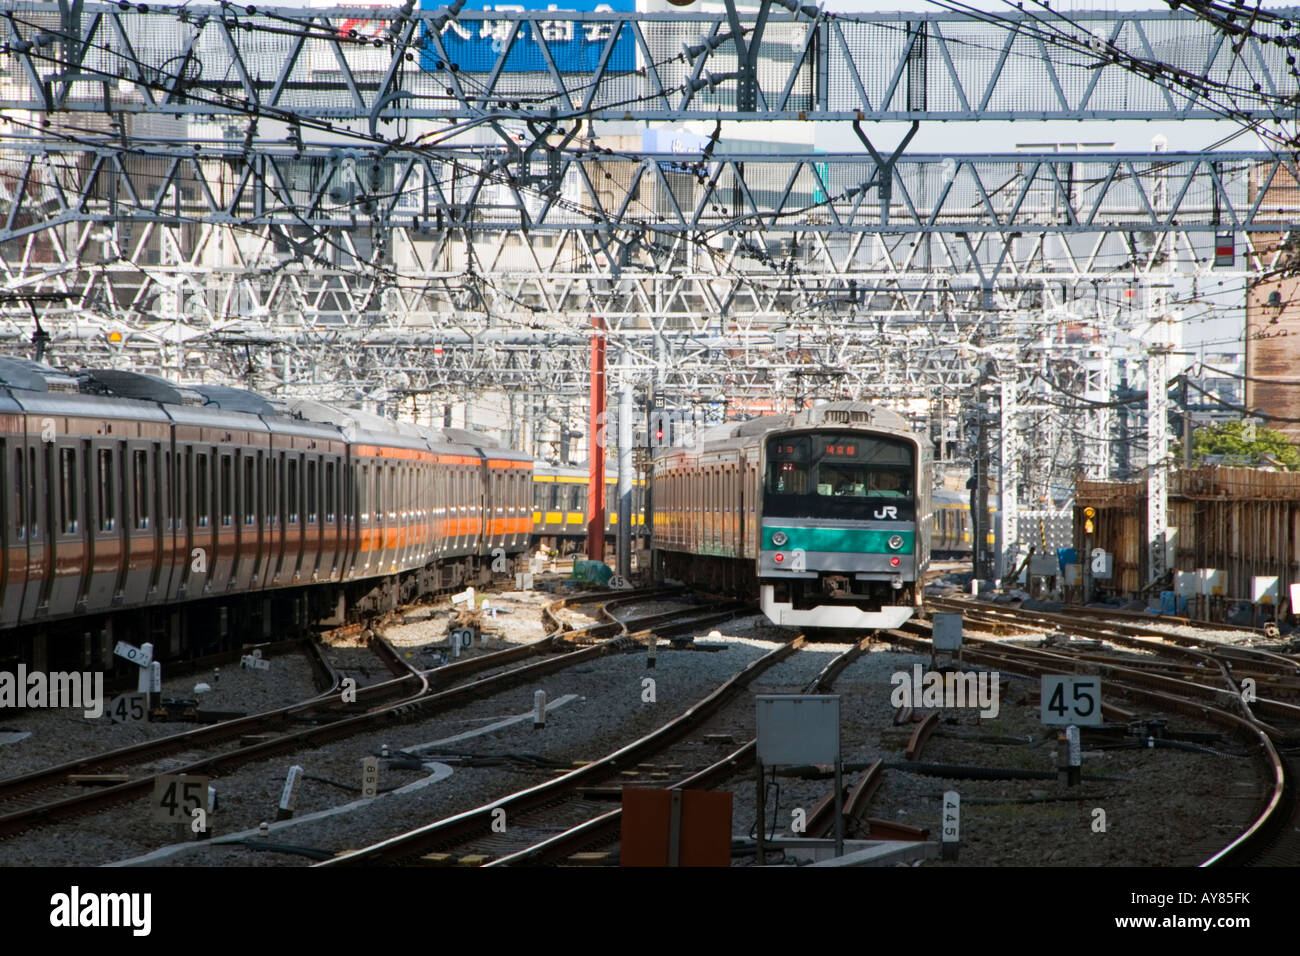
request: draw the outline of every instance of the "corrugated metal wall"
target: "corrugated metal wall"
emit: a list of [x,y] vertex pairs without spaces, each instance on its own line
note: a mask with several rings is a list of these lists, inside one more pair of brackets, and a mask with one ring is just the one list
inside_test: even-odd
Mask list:
[[[1290,583],[1300,581],[1300,474],[1271,472],[1258,469],[1213,466],[1171,472],[1169,484],[1169,526],[1178,530],[1173,542],[1173,567],[1184,572],[1210,567],[1225,571],[1224,594],[1226,599],[1251,600],[1254,577],[1278,575],[1281,601],[1287,602]],[[1080,481],[1076,488],[1075,535],[1081,549],[1087,547],[1083,525],[1083,507],[1096,509],[1091,548],[1103,548],[1116,556],[1111,588],[1125,595],[1135,595],[1146,582],[1146,482]]]

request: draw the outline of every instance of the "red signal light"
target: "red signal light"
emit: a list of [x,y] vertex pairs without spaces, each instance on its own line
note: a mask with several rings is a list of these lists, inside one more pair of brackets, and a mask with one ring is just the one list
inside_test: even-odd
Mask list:
[[890,562],[891,566],[896,567],[900,566],[900,559],[897,557],[891,557]]
[[778,552],[774,556],[775,562],[779,563],[783,562],[784,558],[783,554]]

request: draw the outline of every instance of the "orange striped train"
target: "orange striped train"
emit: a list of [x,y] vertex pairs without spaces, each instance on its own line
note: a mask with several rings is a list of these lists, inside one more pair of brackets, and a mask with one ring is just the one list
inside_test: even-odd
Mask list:
[[512,557],[528,549],[533,531],[533,460],[475,433],[415,426],[313,402],[277,402],[243,390],[214,386],[178,386],[154,376],[113,370],[78,372],[76,378],[25,360],[0,357],[0,607],[0,665],[17,660],[39,668],[108,667],[115,640],[151,641],[159,658],[197,655],[226,638],[263,641],[314,620],[354,618],[357,613],[386,610],[421,593],[484,581],[494,572],[513,570]]

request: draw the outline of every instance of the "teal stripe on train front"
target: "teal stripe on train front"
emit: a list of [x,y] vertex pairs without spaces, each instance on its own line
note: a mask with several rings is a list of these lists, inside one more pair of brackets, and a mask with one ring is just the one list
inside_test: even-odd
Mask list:
[[[914,546],[914,532],[864,529],[857,528],[797,527],[765,526],[763,530],[763,549],[788,551],[798,549],[805,551],[902,554],[910,553]],[[889,548],[888,539],[896,533],[903,539],[903,546],[896,550]],[[772,535],[778,531],[784,532],[789,539],[784,545],[778,546],[772,541]]]

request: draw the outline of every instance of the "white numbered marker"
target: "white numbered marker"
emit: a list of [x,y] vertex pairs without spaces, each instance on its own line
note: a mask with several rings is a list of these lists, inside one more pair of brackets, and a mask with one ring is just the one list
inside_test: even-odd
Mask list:
[[1102,724],[1102,690],[1100,677],[1045,675],[1041,679],[1041,720],[1044,725],[1067,726],[1071,725],[1098,726]]

